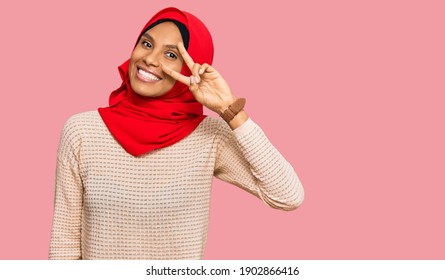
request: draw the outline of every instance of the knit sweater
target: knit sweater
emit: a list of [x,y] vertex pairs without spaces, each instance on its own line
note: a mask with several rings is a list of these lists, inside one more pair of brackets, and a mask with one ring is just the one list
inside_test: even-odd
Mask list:
[[304,192],[298,177],[291,166],[272,145],[258,125],[250,119],[233,132],[224,121],[207,116],[192,133],[173,145],[135,157],[126,152],[110,133],[97,111],[90,111],[74,115],[67,120],[62,131],[57,158],[54,213],[49,259],[203,259],[207,237],[212,176],[237,186],[258,197],[271,207],[286,210],[293,210],[303,202]]

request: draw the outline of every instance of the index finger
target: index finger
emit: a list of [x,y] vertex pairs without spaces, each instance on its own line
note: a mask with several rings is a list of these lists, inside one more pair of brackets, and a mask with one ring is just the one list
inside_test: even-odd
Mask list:
[[170,76],[174,79],[183,83],[189,86],[191,85],[191,77],[189,77],[185,76],[180,73],[175,71],[168,67],[162,64],[161,65],[162,71],[166,73],[166,74]]
[[187,65],[191,72],[193,70],[194,62],[190,55],[189,55],[182,42],[179,42],[178,45],[178,49],[184,61]]

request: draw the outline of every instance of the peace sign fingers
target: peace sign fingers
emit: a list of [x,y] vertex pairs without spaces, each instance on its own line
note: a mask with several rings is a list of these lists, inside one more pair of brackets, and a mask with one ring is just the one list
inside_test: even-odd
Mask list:
[[194,62],[191,56],[189,55],[182,42],[179,42],[177,46],[180,53],[183,59],[187,66],[190,70],[192,75],[190,78],[190,85],[194,83],[199,83],[201,80],[200,74],[202,74],[203,73],[199,73],[201,66],[200,64]]
[[195,83],[199,83],[200,79],[198,71],[199,71],[200,65],[195,63],[191,57],[186,50],[182,42],[179,42],[177,46],[180,53],[185,63],[192,73],[192,76],[188,77],[183,75],[178,72],[177,72],[162,64],[161,65],[162,70],[167,74],[176,80],[181,82],[189,86],[190,86]]
[[231,91],[229,86],[216,69],[215,69],[210,65],[206,63],[203,64],[195,63],[181,42],[177,44],[178,50],[184,62],[190,70],[191,74],[190,76],[185,76],[163,64],[161,64],[162,71],[174,79],[188,86],[196,100],[212,111],[220,113],[222,112],[231,104],[236,100]]

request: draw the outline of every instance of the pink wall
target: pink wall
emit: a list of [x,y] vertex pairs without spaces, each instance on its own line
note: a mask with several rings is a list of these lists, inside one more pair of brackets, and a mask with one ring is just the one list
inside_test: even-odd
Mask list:
[[445,202],[445,112],[445,47],[443,1],[186,1],[9,1],[0,3],[1,53],[1,128],[0,259],[47,259],[52,217],[56,149],[63,124],[71,114],[106,106],[109,92],[121,84],[116,67],[128,57],[137,35],[147,19],[165,6],[176,6],[200,17],[213,34],[215,46],[215,66],[228,81],[236,95],[248,98],[247,110],[254,121],[262,127],[272,142],[293,165],[305,187],[306,199],[302,207],[295,212],[280,212],[269,208],[256,198],[232,186],[215,181],[212,201],[210,226],[206,259],[445,259]]

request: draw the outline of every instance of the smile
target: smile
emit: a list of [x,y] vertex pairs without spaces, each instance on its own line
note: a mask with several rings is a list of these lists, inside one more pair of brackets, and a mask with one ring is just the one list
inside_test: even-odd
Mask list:
[[140,80],[147,82],[154,82],[159,81],[162,79],[155,75],[142,69],[138,68],[137,75]]

